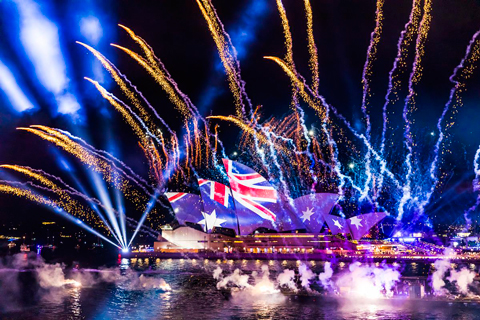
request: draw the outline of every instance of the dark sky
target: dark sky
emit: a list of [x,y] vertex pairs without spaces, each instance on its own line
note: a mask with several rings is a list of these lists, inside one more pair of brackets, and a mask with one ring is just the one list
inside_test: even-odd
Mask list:
[[[25,85],[36,99],[38,107],[35,112],[20,114],[12,112],[7,99],[0,93],[0,162],[27,165],[58,175],[70,182],[70,177],[62,171],[58,162],[58,156],[63,154],[75,167],[80,177],[83,171],[75,160],[31,134],[16,131],[14,127],[41,124],[65,129],[84,138],[97,148],[111,150],[144,177],[148,173],[145,161],[129,128],[83,77],[92,75],[92,55],[74,42],[80,39],[76,17],[86,12],[99,17],[104,31],[103,36],[96,47],[136,84],[164,118],[179,129],[180,117],[161,90],[140,66],[135,64],[130,58],[108,45],[111,41],[136,50],[135,43],[115,24],[120,23],[131,28],[150,44],[182,89],[202,111],[204,115],[215,114],[229,115],[234,112],[233,100],[206,24],[195,1],[169,0],[141,1],[93,1],[60,1],[48,4],[48,17],[58,25],[70,83],[82,107],[82,121],[72,122],[68,117],[56,115],[52,97],[44,93],[25,55],[19,54],[18,28],[16,18],[6,19],[15,9],[10,1],[1,1],[2,17],[0,24],[0,58],[8,61],[25,80]],[[359,0],[352,1],[312,0],[314,19],[314,32],[319,53],[320,92],[350,120],[356,125],[361,115],[361,76],[371,32],[375,24],[375,1]],[[266,55],[283,56],[285,52],[281,24],[274,1],[258,1],[265,6],[255,7],[252,1],[217,1],[213,2],[228,32],[232,34],[233,44],[239,43],[240,61],[247,91],[255,105],[264,105],[264,115],[280,116],[288,112],[290,98],[289,79],[277,65],[262,58]],[[463,56],[470,38],[480,27],[480,3],[474,0],[438,1],[433,2],[433,17],[424,60],[424,76],[418,88],[416,123],[420,135],[432,131],[447,99],[451,85],[448,78]],[[455,124],[448,169],[452,176],[444,191],[449,200],[436,204],[433,208],[447,215],[462,215],[463,211],[454,208],[456,201],[474,202],[474,195],[471,190],[473,157],[480,140],[478,103],[480,99],[480,76],[477,71],[467,85],[468,90],[464,95],[464,106],[460,110]],[[380,111],[387,86],[388,74],[395,56],[398,37],[408,19],[411,1],[388,1],[385,5],[384,33],[380,44],[372,78],[373,102],[372,120],[377,129],[381,124]],[[309,79],[308,62],[303,1],[284,0],[291,26],[294,42],[294,58],[300,73]],[[50,211],[11,196],[0,195],[0,221],[55,218]],[[225,140],[234,141],[239,131],[222,123],[222,133]],[[317,120],[313,111],[306,109],[308,125],[314,124]],[[105,80],[105,85],[114,93],[121,95],[112,82]],[[235,150],[235,143],[226,143],[227,151]]]

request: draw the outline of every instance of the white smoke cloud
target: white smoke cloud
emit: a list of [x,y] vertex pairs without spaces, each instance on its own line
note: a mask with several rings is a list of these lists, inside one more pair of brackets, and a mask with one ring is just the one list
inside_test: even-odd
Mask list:
[[444,287],[445,283],[443,279],[450,267],[450,261],[448,260],[437,260],[434,264],[435,271],[433,272],[431,280],[433,290],[436,295],[443,295],[447,293],[447,291]]
[[298,291],[298,290],[294,281],[295,274],[295,270],[285,269],[284,271],[277,276],[277,280],[279,287],[284,287],[289,289],[293,291]]
[[217,289],[229,289],[234,299],[239,303],[255,303],[261,300],[267,300],[270,302],[280,302],[284,300],[284,296],[280,294],[279,285],[278,283],[270,279],[270,273],[267,265],[263,265],[260,272],[253,271],[251,275],[242,274],[239,269],[235,269],[233,273],[223,278],[221,275],[222,274],[221,269],[217,268],[214,272],[214,276],[218,277],[219,281],[217,284]]
[[[80,28],[80,32],[85,39],[87,43],[93,46],[97,46],[103,36],[104,32],[101,24],[99,19],[95,16],[87,16],[81,18],[78,23]],[[91,64],[91,70],[93,73],[95,80],[103,84],[105,81],[106,72],[101,63],[96,58],[92,57]]]
[[97,45],[102,37],[103,35],[103,30],[101,25],[100,22],[97,17],[93,16],[89,16],[81,19],[79,23],[80,27],[80,31],[82,35],[86,38],[89,43],[93,45]]
[[7,66],[0,61],[0,87],[5,93],[13,108],[18,112],[23,112],[34,108],[34,106],[24,93],[18,84],[14,76]]
[[215,280],[219,280],[223,271],[221,267],[218,266],[214,271],[213,276]]
[[129,290],[152,290],[171,291],[170,285],[166,283],[164,279],[155,277],[146,276],[142,274],[138,277],[133,271],[123,282],[123,288]]
[[397,281],[398,282],[400,278],[400,274],[396,269],[392,269],[387,266],[380,268],[373,266],[363,265],[358,262],[350,264],[348,271],[340,275],[335,282],[335,284],[340,294],[349,297],[353,297],[359,299],[377,299],[385,296],[389,297],[393,295],[392,289]]
[[275,294],[280,292],[280,291],[277,287],[276,283],[270,280],[270,276],[269,269],[267,265],[263,265],[261,269],[262,269],[262,275],[259,279],[258,277],[255,281],[255,284],[252,288],[252,292],[254,295],[265,294]]
[[77,111],[81,108],[76,99],[75,96],[69,93],[65,93],[55,97],[58,105],[57,110],[57,111],[62,114],[72,114],[70,115],[76,114]]
[[310,280],[314,278],[315,278],[315,274],[308,268],[306,264],[302,263],[301,263],[299,267],[299,274],[300,276],[301,286],[307,290],[310,290]]
[[[395,284],[400,281],[400,273],[396,268],[385,265],[381,267],[377,267],[358,263],[352,263],[347,271],[343,272],[333,279],[333,270],[330,262],[326,262],[324,272],[319,274],[318,278],[324,288],[348,298],[363,299],[375,299],[392,296]],[[284,269],[275,280],[270,279],[270,273],[267,265],[263,265],[260,272],[255,271],[249,276],[241,273],[240,269],[235,269],[233,273],[225,277],[222,277],[222,269],[218,266],[213,273],[215,279],[220,280],[217,284],[217,289],[230,289],[233,296],[241,294],[244,300],[247,295],[253,297],[267,295],[274,295],[280,293],[280,288],[291,289],[294,293],[299,290],[295,281],[295,270]],[[299,266],[298,273],[300,282],[299,286],[310,292],[313,292],[310,287],[311,281],[318,276],[313,272],[302,262]]]
[[319,274],[319,279],[322,285],[325,289],[332,288],[333,284],[331,280],[331,278],[333,275],[333,270],[331,267],[331,263],[327,261],[326,263],[325,261],[324,272]]
[[462,294],[466,295],[470,295],[469,285],[473,283],[475,277],[475,273],[465,268],[464,267],[461,271],[451,270],[450,275],[447,279],[451,282],[455,282],[457,287]]
[[36,268],[37,276],[39,284],[42,288],[59,287],[64,286],[66,283],[65,274],[64,274],[62,266],[58,264],[51,265],[49,264],[42,264],[40,267]]
[[[229,285],[238,287],[238,288],[242,289],[251,287],[249,283],[248,284],[249,276],[247,275],[243,275],[239,269],[235,269],[233,273],[230,275],[220,280],[217,284],[217,288],[219,289],[228,287]],[[221,275],[218,272],[218,267],[215,274],[219,276]]]
[[136,291],[139,290],[154,290],[171,291],[170,285],[162,278],[140,274],[130,269],[125,270],[121,274],[116,266],[111,268],[104,268],[89,270],[79,270],[68,275],[70,278],[80,283],[84,287],[91,287],[103,283],[111,283],[124,290]]
[[455,254],[454,250],[450,248],[446,248],[444,254],[445,258],[435,261],[434,266],[435,270],[432,275],[431,280],[432,287],[434,291],[435,295],[442,296],[447,296],[451,294],[446,287],[445,278],[448,273],[450,274],[446,279],[450,282],[455,285],[458,290],[461,294],[467,296],[471,296],[475,294],[469,290],[469,286],[473,283],[476,273],[465,268],[464,268],[459,271],[455,270],[452,266],[448,258],[454,256]]
[[66,64],[62,54],[57,26],[51,21],[43,15],[38,4],[31,0],[14,0],[17,6],[20,18],[20,38],[24,48],[35,69],[35,72],[42,85],[55,96],[56,101],[59,105],[57,111],[63,114],[75,115],[80,108],[79,104],[74,96],[68,92],[68,85],[69,81],[66,70]]
[[[396,285],[400,282],[401,275],[396,266],[390,266],[386,264],[379,266],[364,264],[357,262],[350,264],[348,269],[335,275],[331,263],[326,261],[323,272],[318,275],[318,279],[325,290],[333,294],[358,301],[386,298],[393,297]],[[254,302],[258,299],[271,299],[267,297],[271,295],[274,302],[280,302],[279,298],[273,296],[280,295],[280,289],[287,289],[296,292],[302,288],[311,293],[315,292],[309,286],[317,276],[305,264],[301,263],[298,269],[298,284],[296,281],[295,270],[284,269],[275,279],[270,279],[270,273],[267,265],[263,265],[260,271],[253,271],[250,275],[244,274],[237,268],[230,274],[224,277],[222,268],[218,267],[213,271],[213,277],[218,280],[217,289],[228,289],[234,297],[241,298],[240,302]],[[475,272],[465,269],[458,270],[452,269],[449,259],[435,261],[435,271],[432,275],[431,280],[433,292],[437,295],[452,295],[446,288],[445,278],[456,288],[461,295],[473,297],[474,293],[470,289],[475,289],[471,286],[474,282]]]

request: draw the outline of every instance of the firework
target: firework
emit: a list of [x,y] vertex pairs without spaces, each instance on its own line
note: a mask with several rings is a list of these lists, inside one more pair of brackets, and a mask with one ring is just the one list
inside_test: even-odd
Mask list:
[[[151,218],[150,227],[158,227],[159,216],[165,211],[162,195],[169,185],[190,184],[207,169],[218,180],[227,179],[220,159],[226,157],[217,122],[224,121],[235,124],[240,130],[239,152],[246,161],[268,177],[281,196],[287,200],[316,191],[338,192],[340,199],[340,215],[350,206],[358,207],[365,202],[396,217],[399,223],[408,215],[411,221],[421,218],[435,190],[440,184],[439,169],[457,109],[462,105],[461,95],[480,55],[479,32],[474,35],[461,62],[455,69],[451,80],[454,85],[437,124],[439,135],[434,146],[432,162],[424,163],[414,133],[417,87],[422,78],[426,43],[432,20],[432,0],[414,0],[410,14],[397,43],[397,53],[389,75],[388,88],[382,108],[382,130],[377,138],[372,130],[371,118],[374,108],[372,98],[371,80],[384,25],[384,0],[376,1],[375,26],[371,34],[361,81],[363,85],[361,107],[365,128],[359,130],[320,94],[318,55],[313,32],[313,13],[309,0],[304,1],[311,82],[296,70],[293,52],[293,41],[286,9],[281,0],[276,2],[285,41],[285,55],[281,58],[267,55],[263,58],[273,61],[283,70],[290,81],[291,91],[290,112],[282,118],[270,117],[264,118],[260,107],[254,108],[247,94],[235,48],[210,0],[197,0],[197,4],[209,30],[225,71],[236,114],[226,116],[214,115],[203,118],[190,98],[183,92],[148,43],[127,26],[120,25],[142,50],[140,54],[116,43],[111,45],[124,52],[143,68],[161,88],[182,118],[183,126],[179,132],[174,131],[134,85],[102,54],[86,44],[79,43],[95,56],[112,77],[125,97],[116,97],[93,79],[86,78],[122,117],[132,130],[147,161],[150,171],[149,179],[142,178],[120,160],[63,130],[37,125],[19,129],[32,133],[73,155],[117,190],[141,213],[139,223],[127,219],[136,229],[128,242],[123,227],[125,222],[124,213],[115,211],[103,201],[88,196],[71,187],[58,178],[40,170],[12,165],[1,166],[23,174],[40,185],[30,182],[16,186],[3,181],[0,185],[0,192],[12,194],[46,205],[58,207],[76,217],[88,217],[96,226],[101,224],[122,248],[128,247],[147,219]],[[400,100],[401,74],[408,72],[407,94],[403,102],[402,115],[404,130],[401,141],[394,143],[396,137],[390,124],[395,111],[392,107]],[[308,131],[301,100],[317,114],[316,126]],[[102,208],[107,216],[81,205],[79,199]],[[54,200],[30,191],[30,187],[38,191],[53,193],[58,199]],[[409,67],[408,56],[410,50],[414,50],[413,64]],[[475,158],[475,173],[479,175],[478,165],[479,151]],[[353,163],[346,165],[343,154],[348,155]]]

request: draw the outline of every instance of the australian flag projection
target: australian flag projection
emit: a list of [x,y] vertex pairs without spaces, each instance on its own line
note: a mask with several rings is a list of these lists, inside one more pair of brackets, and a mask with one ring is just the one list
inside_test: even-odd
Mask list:
[[177,192],[167,192],[165,194],[169,201],[174,211],[177,221],[184,226],[187,222],[197,224],[204,218],[202,214],[204,210],[203,206],[202,199],[199,195],[187,193]]
[[327,224],[332,234],[344,233],[345,234],[350,233],[349,225],[348,224],[347,219],[345,219],[341,217],[328,214],[324,216]]
[[203,215],[207,223],[206,226],[207,231],[211,231],[215,227],[227,228],[232,229],[236,232],[238,232],[238,227],[236,215],[234,209],[233,199],[231,195],[230,188],[218,182],[203,179],[199,179],[198,182],[203,202],[204,211]]
[[277,215],[267,206],[277,203],[277,193],[273,186],[263,177],[252,169],[247,166],[231,160],[222,159],[229,179],[230,186],[235,203],[235,207],[239,223],[240,234],[250,234],[257,229],[261,227],[276,230]]
[[360,239],[368,233],[368,231],[380,221],[388,215],[383,212],[374,212],[376,213],[363,214],[352,217],[348,219],[332,215],[326,215],[325,218],[330,230],[332,234],[343,233],[350,233],[353,239],[358,240]]
[[383,212],[373,212],[375,213],[364,214],[352,217],[347,220],[353,239],[357,240],[362,238],[366,234],[367,234],[370,229],[380,221],[388,215]]
[[317,193],[300,197],[293,200],[293,209],[297,216],[303,224],[308,233],[319,233],[325,221],[325,216],[330,213],[334,205],[338,199],[338,194],[328,193]]
[[182,225],[189,223],[201,225],[205,232],[210,232],[217,228],[230,229],[241,235],[251,234],[256,230],[262,228],[283,232],[305,229],[308,233],[319,233],[326,222],[332,234],[351,234],[353,239],[360,239],[375,225],[387,215],[383,213],[372,213],[355,216],[348,219],[329,214],[338,199],[338,195],[330,193],[320,193],[303,196],[293,200],[279,194],[271,184],[262,176],[249,167],[231,160],[222,159],[228,176],[230,187],[215,181],[199,179],[200,195],[178,192],[165,193],[173,208],[178,222]]

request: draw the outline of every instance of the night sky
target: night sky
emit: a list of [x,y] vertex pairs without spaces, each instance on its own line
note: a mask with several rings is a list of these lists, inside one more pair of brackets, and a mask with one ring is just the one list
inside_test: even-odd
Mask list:
[[[0,163],[26,165],[63,177],[64,181],[72,183],[60,160],[63,156],[80,180],[84,174],[83,166],[72,157],[32,134],[14,130],[19,126],[40,124],[67,130],[83,138],[97,148],[110,151],[146,178],[148,172],[146,161],[130,129],[115,111],[83,77],[87,76],[99,81],[114,94],[122,96],[106,72],[100,71],[94,57],[74,41],[90,42],[81,34],[79,23],[82,17],[96,17],[101,24],[102,35],[94,46],[119,68],[144,94],[173,128],[180,129],[181,117],[168,100],[165,94],[144,70],[123,53],[108,44],[115,43],[137,50],[136,44],[116,24],[126,25],[150,44],[183,91],[188,94],[204,116],[213,114],[229,115],[234,113],[233,99],[221,64],[207,26],[195,1],[75,1],[39,2],[42,12],[57,26],[69,81],[66,90],[74,94],[81,108],[75,117],[58,114],[56,101],[52,93],[44,88],[20,42],[17,11],[14,2],[3,0],[0,4],[0,60],[15,74],[36,108],[22,113],[15,112],[5,94],[0,89]],[[358,0],[350,1],[312,0],[315,39],[318,48],[321,94],[360,130],[364,130],[361,123],[362,72],[371,33],[375,25],[375,1]],[[262,105],[265,118],[271,116],[280,117],[289,111],[290,93],[290,80],[275,63],[262,58],[267,55],[283,57],[285,52],[281,23],[274,0],[224,1],[212,1],[237,49],[247,91],[254,105]],[[431,135],[452,87],[449,77],[464,55],[466,47],[474,33],[480,28],[480,2],[475,0],[434,1],[432,22],[425,53],[423,78],[417,89],[417,103],[419,111],[415,113],[415,133],[424,137],[426,146],[433,144]],[[435,223],[459,222],[464,210],[474,204],[476,195],[472,190],[474,154],[480,143],[479,109],[480,95],[480,70],[476,70],[462,94],[464,106],[459,109],[444,166],[449,175],[441,193],[435,195],[432,205],[427,208]],[[410,12],[412,2],[398,0],[385,3],[384,30],[373,69],[372,84],[372,112],[373,132],[378,133],[381,126],[381,111],[388,82],[388,77],[396,52],[396,43]],[[284,0],[292,31],[295,62],[299,72],[310,80],[303,1]],[[0,223],[10,221],[61,220],[49,210],[22,199],[0,194]],[[235,152],[239,129],[221,122],[221,136],[228,153]],[[315,113],[305,105],[308,126],[319,125]]]

